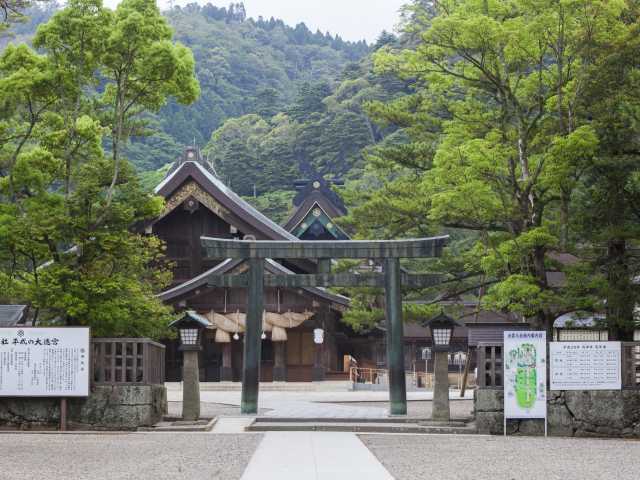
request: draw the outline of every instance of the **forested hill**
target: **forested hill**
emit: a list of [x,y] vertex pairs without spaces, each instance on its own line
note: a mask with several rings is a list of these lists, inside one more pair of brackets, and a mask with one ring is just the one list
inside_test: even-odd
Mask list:
[[[126,149],[126,155],[137,167],[147,188],[151,188],[161,180],[170,164],[179,156],[185,145],[198,145],[214,164],[220,176],[242,196],[259,196],[255,203],[278,219],[287,213],[295,179],[317,175],[347,178],[360,175],[364,149],[383,140],[392,130],[383,130],[371,122],[365,111],[367,102],[388,100],[407,93],[407,84],[390,75],[380,75],[373,72],[371,53],[384,44],[398,40],[392,35],[383,33],[375,46],[363,42],[348,42],[335,35],[318,31],[312,33],[302,22],[293,28],[276,19],[251,18],[241,2],[223,8],[195,3],[163,12],[175,31],[174,38],[192,50],[196,60],[196,71],[202,94],[194,104],[184,107],[172,101],[156,114],[146,114],[144,134],[132,138]],[[0,41],[29,42],[39,23],[47,21],[60,6],[52,2],[28,10],[29,22],[13,25],[9,36]]]
[[312,32],[302,23],[293,28],[276,19],[249,18],[242,4],[237,2],[224,9],[209,5],[191,4],[164,12],[175,30],[175,39],[192,49],[196,59],[196,69],[202,92],[198,102],[187,107],[173,103],[164,108],[151,122],[152,128],[159,133],[145,139],[137,139],[129,152],[130,157],[142,170],[155,169],[174,159],[183,145],[193,143],[203,146],[209,141],[212,132],[219,128],[226,119],[253,113],[277,112],[283,110],[295,100],[297,93],[308,82],[326,82],[332,85],[350,62],[357,62],[369,53],[370,47],[364,42],[347,42],[328,33]]
[[[277,19],[250,18],[242,3],[233,3],[228,7],[219,8],[209,4],[201,6],[195,3],[182,7],[175,7],[164,13],[175,30],[175,39],[192,49],[196,59],[196,73],[201,85],[201,95],[197,102],[187,107],[171,103],[165,107],[156,115],[149,115],[147,136],[134,138],[126,154],[141,171],[155,170],[174,160],[186,144],[207,145],[212,133],[222,126],[226,120],[249,114],[270,115],[287,109],[309,86],[308,82],[321,85],[328,95],[335,87],[344,69],[352,62],[360,62],[372,49],[366,42],[348,42],[335,35],[321,32],[312,32],[302,23],[292,28]],[[39,23],[45,22],[60,6],[53,3],[45,3],[28,10],[29,22],[12,25],[9,37],[0,38],[0,49],[9,41],[20,42],[29,41]]]
[[193,105],[186,107],[170,104],[149,123],[155,132],[151,137],[136,139],[127,153],[142,170],[153,170],[144,176],[148,187],[158,182],[166,170],[166,164],[174,160],[184,144],[195,142],[215,165],[220,176],[241,195],[269,195],[256,200],[260,208],[279,218],[290,204],[290,194],[280,191],[293,189],[293,181],[300,177],[320,174],[329,177],[356,175],[361,169],[364,148],[381,141],[388,133],[372,123],[364,111],[366,103],[375,100],[385,101],[407,92],[407,84],[394,77],[374,74],[370,54],[385,43],[397,41],[392,34],[383,34],[375,45],[370,46],[363,42],[345,42],[338,36],[309,31],[302,23],[293,28],[276,19],[249,19],[241,3],[226,9],[192,4],[182,8],[176,7],[166,13],[176,32],[176,39],[193,49],[196,59],[196,68],[202,91],[200,99]]

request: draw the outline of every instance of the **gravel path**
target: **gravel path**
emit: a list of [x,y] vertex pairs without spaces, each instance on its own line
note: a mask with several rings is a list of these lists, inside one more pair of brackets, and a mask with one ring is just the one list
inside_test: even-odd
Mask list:
[[[432,410],[432,401],[407,401],[407,414],[409,417],[424,418],[430,418]],[[463,418],[471,416],[473,408],[473,401],[469,400],[452,400],[450,403],[451,418]],[[389,409],[388,402],[342,402],[338,405],[360,407],[382,408]]]
[[640,471],[640,441],[609,439],[591,439],[503,437],[469,436],[360,435],[361,439],[397,480],[453,479],[464,480],[638,480]]
[[174,433],[77,435],[73,434],[22,434],[0,435],[0,479],[25,480],[49,479],[56,480],[182,480],[230,480],[239,479],[262,438],[260,434],[224,435]]

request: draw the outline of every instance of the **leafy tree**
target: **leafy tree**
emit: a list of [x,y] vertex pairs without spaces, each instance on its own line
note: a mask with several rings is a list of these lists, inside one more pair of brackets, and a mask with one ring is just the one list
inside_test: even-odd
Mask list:
[[584,95],[579,106],[581,116],[588,118],[598,137],[598,152],[587,165],[575,199],[576,220],[570,231],[579,244],[581,255],[591,260],[589,274],[605,278],[593,292],[606,312],[611,339],[631,339],[636,322],[634,310],[639,300],[636,278],[640,272],[635,252],[640,234],[638,223],[640,212],[640,145],[638,141],[640,130],[639,118],[640,106],[637,96],[640,67],[636,54],[638,46],[638,10],[626,11],[625,22],[631,27],[619,36],[607,39],[600,47],[597,57],[589,66]]
[[415,93],[386,104],[378,102],[368,108],[377,123],[400,127],[396,140],[371,151],[367,162],[378,187],[353,209],[350,222],[360,230],[384,235],[445,230],[454,233],[453,254],[431,265],[449,274],[451,281],[434,300],[479,291],[486,306],[515,312],[531,319],[541,328],[551,329],[555,313],[567,307],[559,289],[548,281],[549,250],[568,247],[571,201],[586,167],[596,155],[599,140],[592,124],[579,114],[588,69],[604,53],[604,45],[625,35],[624,2],[581,1],[575,2],[527,1],[506,2],[451,1],[426,6],[416,1],[411,10],[407,29],[416,43],[397,51],[388,46],[375,53],[377,68],[415,82]]
[[[171,44],[171,32],[153,4],[142,0],[124,1],[115,12],[103,8],[100,0],[73,0],[40,28],[33,42],[44,52],[39,55],[24,45],[7,47],[0,57],[0,164],[3,174],[0,180],[0,280],[5,300],[30,302],[37,310],[37,321],[92,326],[94,335],[162,336],[172,312],[153,295],[170,281],[170,270],[163,263],[163,247],[157,239],[132,232],[132,226],[159,214],[163,201],[148,194],[140,185],[136,173],[118,150],[133,130],[143,125],[135,116],[160,106],[168,95],[176,94],[186,102],[197,93],[191,54],[183,47]],[[104,156],[103,142],[112,145],[112,156]]]
[[[175,31],[175,39],[192,49],[196,62],[196,73],[201,85],[201,96],[187,108],[170,96],[157,113],[148,113],[154,108],[143,107],[146,112],[143,118],[133,117],[125,129],[125,145],[118,146],[118,151],[124,151],[141,170],[160,168],[175,152],[174,145],[196,144],[203,145],[210,139],[212,132],[221,127],[225,120],[253,113],[270,118],[283,111],[292,103],[300,86],[305,82],[333,82],[347,63],[360,61],[370,50],[366,42],[343,42],[337,45],[332,35],[308,32],[303,43],[295,43],[295,27],[286,26],[282,20],[270,19],[254,20],[250,18],[241,2],[233,2],[233,9],[221,8],[209,4],[201,6],[195,3],[162,12],[165,18]],[[53,8],[47,4],[46,8],[26,11],[32,21],[21,24],[12,24],[11,32],[16,40],[29,41],[38,22],[48,19]],[[149,130],[138,126],[138,121],[151,122],[154,132],[162,132],[164,140],[160,143],[150,140]],[[109,122],[113,123],[115,104],[111,104]],[[95,36],[102,41],[106,47],[105,36]],[[147,17],[150,23],[154,22],[154,14]],[[0,37],[0,49],[6,39]],[[151,141],[153,148],[148,148]]]
[[205,150],[215,162],[219,174],[243,195],[251,195],[255,184],[258,193],[290,189],[297,178],[321,174],[330,177],[351,175],[358,176],[362,165],[362,149],[382,141],[385,135],[393,132],[392,128],[380,128],[367,115],[365,106],[372,100],[386,100],[399,95],[406,87],[402,81],[389,82],[385,77],[372,73],[371,61],[363,61],[357,68],[357,77],[345,79],[332,91],[326,84],[305,84],[293,104],[286,112],[273,115],[262,115],[263,122],[259,122],[255,115],[229,120],[219,129],[214,132]]
[[295,191],[287,191],[283,190],[266,193],[255,197],[246,197],[246,200],[250,203],[266,216],[279,224],[284,224],[291,212],[292,202],[295,195]]
[[24,10],[28,9],[29,3],[27,0],[0,0],[0,32],[8,27],[9,23],[24,20]]
[[167,97],[172,96],[179,102],[185,104],[192,103],[199,95],[199,85],[194,76],[194,60],[191,51],[182,45],[171,43],[172,32],[166,21],[162,16],[154,0],[123,0],[114,11],[113,23],[105,43],[105,52],[102,59],[102,70],[108,79],[101,101],[109,108],[111,132],[111,148],[114,166],[114,171],[110,187],[107,193],[107,205],[111,201],[119,178],[121,149],[135,127],[134,119],[143,110],[157,111],[166,101]]

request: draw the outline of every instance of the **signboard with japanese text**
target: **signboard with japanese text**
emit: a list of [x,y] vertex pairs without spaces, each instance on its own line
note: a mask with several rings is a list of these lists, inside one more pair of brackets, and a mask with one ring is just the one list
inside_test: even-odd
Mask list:
[[89,395],[89,343],[90,335],[89,328],[0,328],[0,396],[21,397],[80,397]]
[[621,375],[621,342],[551,342],[550,347],[550,390],[620,390],[622,386]]
[[516,419],[523,418],[546,418],[547,413],[546,394],[546,331],[504,331],[504,349],[503,353],[504,369],[504,405],[505,419],[510,418]]

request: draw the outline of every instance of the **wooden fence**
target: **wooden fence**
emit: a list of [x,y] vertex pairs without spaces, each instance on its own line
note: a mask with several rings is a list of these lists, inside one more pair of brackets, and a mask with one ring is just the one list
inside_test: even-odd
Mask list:
[[[477,384],[479,388],[502,388],[504,375],[503,364],[503,344],[492,344],[480,343],[477,348]],[[640,342],[622,342],[621,361],[622,383],[622,387],[626,389],[640,389]]]
[[94,384],[134,384],[139,385],[162,384],[165,378],[165,346],[146,338],[95,338],[91,340],[93,373],[92,378]]

